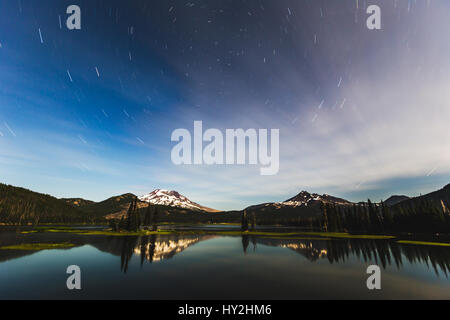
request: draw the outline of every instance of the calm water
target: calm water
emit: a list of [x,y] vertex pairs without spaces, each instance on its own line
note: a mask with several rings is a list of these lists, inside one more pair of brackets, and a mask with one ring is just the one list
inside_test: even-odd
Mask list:
[[[2,231],[0,235],[0,246],[32,242],[49,243],[70,242],[77,245],[70,249],[46,250],[37,252],[0,250],[0,299],[44,299],[48,298],[65,299],[77,298],[150,299],[223,299],[315,299],[330,298],[385,299],[389,298],[400,299],[422,298],[429,299],[450,299],[450,293],[450,248],[425,246],[402,245],[386,240],[304,240],[275,239],[247,236],[242,237],[206,236],[158,236],[136,237],[86,236],[60,233],[52,234],[45,233],[24,235]],[[82,291],[69,291],[66,287],[66,267],[74,264],[80,266],[82,274]],[[366,267],[374,263],[381,267],[381,290],[369,291],[366,286]]]

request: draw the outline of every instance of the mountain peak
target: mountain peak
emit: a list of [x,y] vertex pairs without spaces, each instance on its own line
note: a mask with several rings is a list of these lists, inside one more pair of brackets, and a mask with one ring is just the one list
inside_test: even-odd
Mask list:
[[192,201],[178,192],[174,190],[156,189],[151,192],[147,194],[140,196],[139,200],[149,203],[159,205],[164,205],[168,206],[186,208],[186,209],[214,212],[218,210],[211,209],[200,205]]
[[403,201],[410,199],[408,196],[402,195],[392,195],[392,196],[385,200],[384,203],[388,206],[392,206],[397,204]]
[[327,194],[320,195],[316,193],[310,193],[304,190],[300,192],[300,193],[293,197],[283,202],[282,203],[286,205],[291,205],[295,206],[304,205],[308,205],[309,202],[314,201],[320,201],[324,203],[345,204],[351,204],[351,202],[347,201],[347,200],[331,196]]
[[178,192],[174,190],[160,189],[156,189],[150,193],[161,194],[165,194],[176,197],[182,197]]
[[303,190],[300,192],[295,196],[283,202],[297,201],[304,202],[306,202],[312,200],[318,200],[320,199],[320,195],[315,193],[310,193],[307,191]]

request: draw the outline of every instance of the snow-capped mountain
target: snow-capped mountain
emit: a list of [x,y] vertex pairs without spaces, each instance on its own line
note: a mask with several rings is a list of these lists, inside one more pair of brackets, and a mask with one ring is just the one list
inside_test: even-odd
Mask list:
[[197,210],[211,212],[218,212],[216,210],[202,206],[192,201],[186,197],[180,194],[176,191],[170,190],[172,191],[161,189],[157,189],[149,193],[138,197],[142,201],[153,204],[171,206],[175,207],[179,207],[193,210]]
[[322,214],[322,204],[328,204],[342,206],[352,205],[353,203],[346,200],[325,194],[321,195],[314,193],[310,193],[306,191],[303,191],[291,198],[281,202],[273,202],[250,206],[245,209],[247,210],[255,212],[259,211],[271,214],[278,212],[290,212],[295,215],[302,215],[303,217],[318,216]]
[[315,193],[310,194],[309,192],[305,191],[301,191],[299,194],[285,201],[281,202],[282,205],[295,206],[300,206],[304,205],[306,206],[313,202],[319,201],[323,203],[327,203],[339,205],[348,205],[352,204],[352,203],[344,199],[339,198],[331,196],[327,194],[320,195]]

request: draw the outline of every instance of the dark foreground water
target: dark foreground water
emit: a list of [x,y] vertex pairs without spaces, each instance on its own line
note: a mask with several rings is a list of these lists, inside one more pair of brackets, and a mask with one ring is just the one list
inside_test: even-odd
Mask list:
[[[450,299],[450,282],[448,275],[450,268],[450,247],[439,247],[408,245],[401,245],[391,240],[299,240],[245,236],[241,237],[228,237],[211,235],[126,237],[92,236],[57,233],[45,233],[24,235],[2,231],[0,235],[0,246],[22,243],[70,242],[76,244],[74,248],[38,251],[0,250],[0,299],[70,299],[74,298],[91,299],[99,298],[128,299],[241,299],[344,299],[348,298],[365,299]],[[69,291],[66,286],[66,268],[70,265],[77,265],[81,268],[82,290]],[[367,277],[366,268],[373,263],[381,267],[381,290],[368,290],[366,284]]]

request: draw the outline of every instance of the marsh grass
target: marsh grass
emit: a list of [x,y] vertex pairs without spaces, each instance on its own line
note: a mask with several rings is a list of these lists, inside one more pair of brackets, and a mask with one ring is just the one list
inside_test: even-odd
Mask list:
[[70,248],[76,245],[69,243],[23,243],[25,244],[20,244],[0,247],[0,250],[19,250],[32,251],[36,251],[54,249],[61,249]]
[[336,239],[324,237],[288,237],[270,236],[259,236],[260,238],[265,239],[285,240],[309,240],[314,241],[312,240],[321,241],[332,240],[336,240]]
[[123,231],[115,232],[110,229],[96,230],[86,230],[67,227],[40,227],[35,230],[21,232],[22,234],[37,233],[70,233],[80,235],[96,235],[119,236],[137,236],[158,234],[162,235],[167,234],[173,234],[172,231],[161,230],[153,231],[144,230],[133,232]]
[[407,240],[398,240],[397,243],[403,244],[420,245],[437,246],[450,247],[450,243],[434,242],[421,241]]
[[396,238],[395,236],[385,235],[363,235],[335,232],[277,232],[255,231],[246,231],[230,230],[226,231],[208,230],[179,230],[167,229],[154,231],[144,230],[130,232],[126,231],[112,231],[111,229],[95,230],[85,230],[68,227],[39,227],[35,230],[22,232],[22,234],[39,232],[70,233],[81,235],[94,235],[117,236],[134,236],[157,235],[169,235],[173,234],[180,235],[211,235],[234,236],[250,235],[257,236],[288,239],[296,239],[315,238],[323,240],[326,239],[370,239],[374,240],[383,239],[392,239]]

